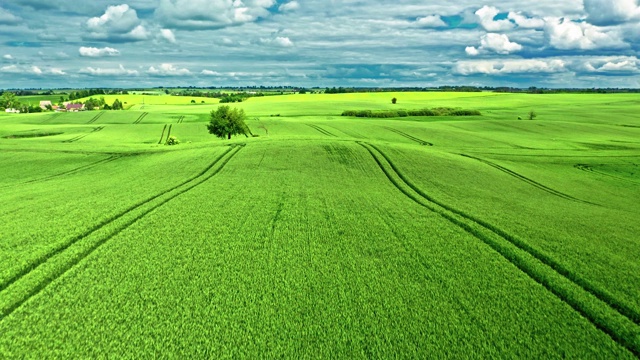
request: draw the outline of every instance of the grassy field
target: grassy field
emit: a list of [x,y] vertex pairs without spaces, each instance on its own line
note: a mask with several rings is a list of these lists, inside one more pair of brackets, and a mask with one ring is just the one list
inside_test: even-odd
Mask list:
[[[116,97],[131,108],[126,111],[0,115],[0,201],[0,358],[44,357],[63,358],[127,357],[448,358],[634,358],[640,355],[640,111],[637,95],[536,95],[480,93],[377,93],[329,95],[290,95],[253,98],[233,105],[245,109],[253,137],[218,140],[205,131],[209,112],[217,107],[217,99],[160,96],[122,95]],[[423,109],[442,107],[478,109],[483,116],[368,119],[339,116],[345,110]],[[177,146],[161,145],[170,132],[182,142]],[[531,109],[538,114],[537,120],[522,120]]]

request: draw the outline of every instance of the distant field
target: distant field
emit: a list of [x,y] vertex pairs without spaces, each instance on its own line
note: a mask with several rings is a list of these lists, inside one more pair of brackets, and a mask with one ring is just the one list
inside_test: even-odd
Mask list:
[[[118,98],[131,110],[0,115],[0,202],[0,358],[45,357],[74,358],[162,356],[184,358],[212,357],[289,358],[634,358],[640,356],[640,116],[638,95],[538,95],[479,93],[378,93],[329,95],[321,94],[258,97],[231,105],[245,109],[253,136],[220,141],[205,131],[209,115],[219,100],[184,97],[132,95],[104,96],[108,103]],[[339,116],[345,110],[418,109],[448,107],[480,110],[481,116],[368,119]],[[170,130],[182,143],[176,147],[162,145]],[[536,120],[524,120],[530,110],[537,112]]]

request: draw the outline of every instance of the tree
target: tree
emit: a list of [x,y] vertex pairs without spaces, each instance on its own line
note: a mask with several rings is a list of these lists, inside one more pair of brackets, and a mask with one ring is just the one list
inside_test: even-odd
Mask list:
[[215,135],[220,138],[224,138],[231,139],[232,135],[244,134],[247,138],[248,128],[245,122],[246,115],[243,109],[231,108],[228,106],[224,105],[218,107],[217,110],[212,110],[210,114],[210,122],[207,126],[209,133]]
[[536,112],[533,110],[531,110],[528,115],[529,120],[534,120],[537,116]]
[[397,98],[393,97],[391,101],[392,101],[392,104],[396,104],[397,102]]
[[112,106],[111,105],[112,110],[122,110],[123,108],[123,106],[121,102],[117,99],[115,99],[115,100]]
[[7,91],[2,94],[2,102],[4,103],[4,107],[8,109],[13,108],[17,108],[21,105],[17,99],[16,95],[12,92]]

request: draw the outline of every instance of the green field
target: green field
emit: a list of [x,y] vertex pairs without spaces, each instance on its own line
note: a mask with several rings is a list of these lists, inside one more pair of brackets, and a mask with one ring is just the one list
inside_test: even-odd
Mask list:
[[[0,358],[146,358],[150,357],[185,358],[634,358],[640,356],[640,101],[637,95],[538,95],[483,93],[396,93],[267,96],[232,105],[245,109],[253,136],[221,140],[207,133],[205,125],[218,100],[167,96],[117,95],[131,110],[0,115],[0,202]],[[483,116],[368,119],[339,116],[345,110],[419,109],[449,107],[480,110]],[[169,131],[182,142],[176,146],[161,145]],[[539,115],[535,120],[522,120],[531,109]]]

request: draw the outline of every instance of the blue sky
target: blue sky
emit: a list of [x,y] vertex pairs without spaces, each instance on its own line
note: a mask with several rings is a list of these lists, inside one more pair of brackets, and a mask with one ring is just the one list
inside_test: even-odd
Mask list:
[[0,88],[49,87],[99,87],[270,85],[314,86],[431,86],[448,85],[570,87],[640,87],[640,6],[637,0],[619,0],[455,1],[424,1],[406,0],[384,1],[358,0],[133,0],[127,1],[3,0],[0,4]]

